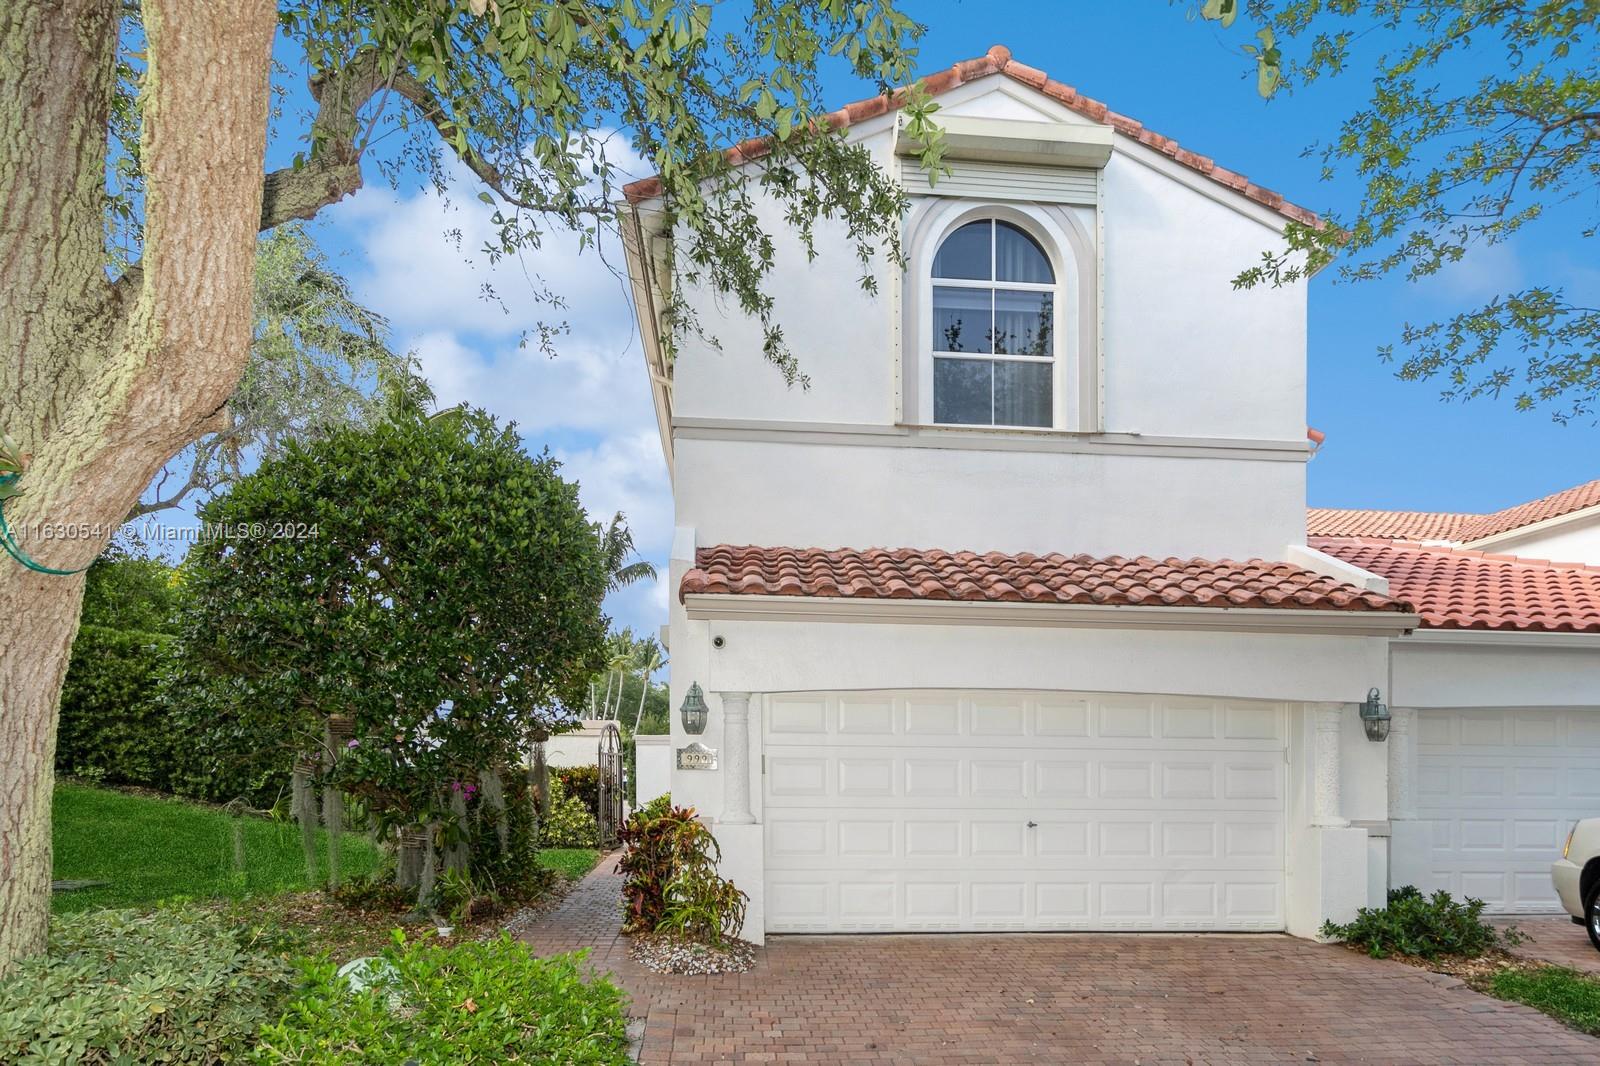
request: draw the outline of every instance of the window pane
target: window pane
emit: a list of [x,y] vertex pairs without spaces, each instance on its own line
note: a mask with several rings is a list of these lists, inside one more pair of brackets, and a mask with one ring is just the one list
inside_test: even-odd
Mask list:
[[1055,281],[1049,260],[1037,242],[1017,226],[1006,222],[997,222],[995,233],[995,267],[997,280],[1018,282],[1050,284]]
[[966,224],[949,235],[940,246],[935,258],[932,272],[934,278],[973,280],[991,280],[991,221],[985,220]]
[[983,360],[938,358],[934,360],[934,419],[935,423],[988,425],[992,423],[991,407],[993,363]]
[[1052,423],[1052,363],[1000,362],[994,363],[994,425],[1049,427]]
[[992,290],[934,286],[933,294],[933,351],[989,353],[990,349]]
[[994,351],[998,354],[1053,356],[1053,292],[997,290],[995,294],[995,311]]

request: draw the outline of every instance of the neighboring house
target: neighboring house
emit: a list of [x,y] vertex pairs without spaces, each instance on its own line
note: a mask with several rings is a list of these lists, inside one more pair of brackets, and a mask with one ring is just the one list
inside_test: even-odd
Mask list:
[[617,724],[611,720],[593,719],[581,719],[572,730],[551,735],[544,743],[546,764],[552,768],[586,766],[598,766],[599,754],[606,727]]
[[1391,880],[1483,899],[1497,912],[1555,912],[1548,865],[1573,819],[1600,814],[1600,688],[1595,664],[1600,655],[1600,481],[1595,481],[1489,514],[1313,509],[1308,514],[1309,545],[1387,579],[1390,594],[1417,607],[1424,627],[1392,645],[1391,700],[1416,716],[1414,744],[1393,749],[1391,764]]
[[[1523,737],[1561,742],[1599,722],[1600,665],[1589,636],[1535,633],[1528,602],[1487,591],[1490,634],[1436,634],[1406,582],[1306,543],[1306,289],[1233,290],[1230,279],[1308,212],[1020,64],[999,48],[930,78],[954,173],[929,186],[882,98],[849,106],[837,118],[907,188],[906,265],[876,261],[877,295],[864,294],[847,234],[825,227],[812,262],[795,240],[778,242],[774,309],[812,384],[792,390],[760,357],[760,330],[704,291],[684,290],[710,340],[687,335],[669,359],[656,311],[673,279],[670,223],[653,180],[630,186],[629,262],[676,506],[670,627],[673,748],[697,741],[716,751],[716,769],[673,769],[672,797],[711,818],[728,874],[752,896],[744,932],[1117,929],[1316,931],[1382,898],[1390,879],[1390,828],[1418,850],[1411,828],[1435,764],[1417,760],[1412,710],[1398,710],[1388,742],[1369,741],[1356,707],[1375,688],[1399,708],[1426,707],[1420,736],[1427,754],[1435,708],[1531,708],[1501,717],[1506,749]],[[1496,863],[1560,848],[1551,818],[1503,824],[1523,852],[1494,851]],[[711,710],[704,736],[688,737],[678,711],[692,683],[703,687]],[[1600,597],[1587,586],[1552,609],[1600,632]],[[1535,884],[1519,882],[1507,905],[1545,906]],[[1450,573],[1436,591],[1443,611],[1459,596]],[[1415,664],[1391,649],[1423,638]],[[1572,771],[1600,775],[1600,756]]]

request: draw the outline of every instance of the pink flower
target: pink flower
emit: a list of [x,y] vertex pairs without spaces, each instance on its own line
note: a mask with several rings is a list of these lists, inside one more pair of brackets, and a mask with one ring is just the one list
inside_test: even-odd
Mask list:
[[354,749],[360,746],[360,741],[356,739],[352,739],[346,744],[347,749]]

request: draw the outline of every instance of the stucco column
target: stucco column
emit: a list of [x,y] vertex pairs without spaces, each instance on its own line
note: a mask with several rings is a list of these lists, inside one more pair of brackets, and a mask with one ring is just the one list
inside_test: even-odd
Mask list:
[[1350,823],[1342,815],[1341,780],[1341,730],[1345,705],[1336,703],[1314,704],[1314,788],[1312,825],[1322,827],[1346,827]]
[[1391,820],[1410,820],[1416,818],[1416,724],[1417,714],[1414,709],[1390,707],[1391,720],[1388,740],[1388,782],[1389,816]]
[[751,808],[751,786],[749,760],[749,714],[750,692],[721,692],[720,696],[723,715],[723,750],[722,769],[724,788],[723,812],[719,822],[726,824],[753,824],[755,820]]

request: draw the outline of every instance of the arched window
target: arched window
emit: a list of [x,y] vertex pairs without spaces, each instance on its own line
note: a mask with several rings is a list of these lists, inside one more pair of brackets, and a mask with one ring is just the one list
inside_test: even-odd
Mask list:
[[932,265],[932,363],[933,421],[942,424],[1048,427],[1053,423],[1056,350],[1055,319],[1058,283],[1048,255],[1034,238],[1012,222],[991,218],[966,223],[947,235],[938,248]]

